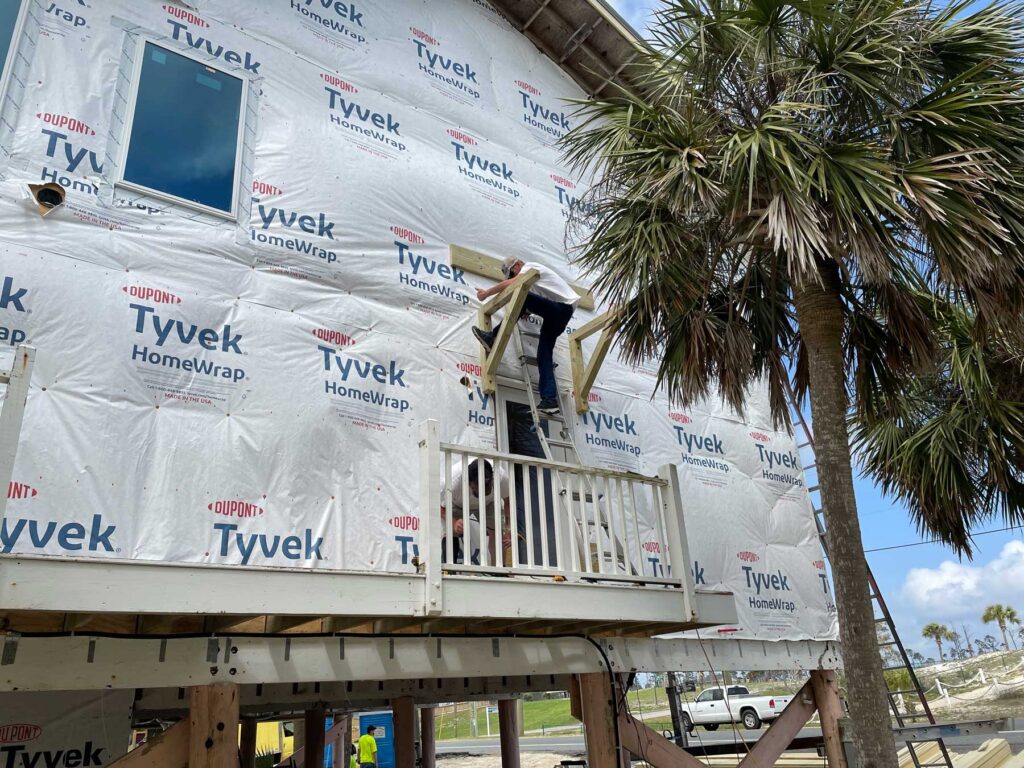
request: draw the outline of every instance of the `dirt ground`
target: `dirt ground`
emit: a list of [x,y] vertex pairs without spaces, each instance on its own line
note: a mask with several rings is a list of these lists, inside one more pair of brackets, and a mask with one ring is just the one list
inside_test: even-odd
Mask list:
[[[437,761],[439,768],[500,768],[501,762],[500,754],[487,755],[454,757],[447,758],[439,754]],[[522,768],[558,768],[561,760],[566,759],[576,759],[577,756],[573,755],[523,751],[520,758]]]

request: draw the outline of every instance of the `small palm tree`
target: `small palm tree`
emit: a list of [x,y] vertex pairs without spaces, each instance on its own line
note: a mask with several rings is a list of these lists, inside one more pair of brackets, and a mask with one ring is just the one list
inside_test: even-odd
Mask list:
[[1010,650],[1007,628],[1009,624],[1019,624],[1020,620],[1016,611],[1012,607],[999,604],[994,604],[987,607],[982,615],[981,620],[985,623],[996,622],[1002,634],[1004,646],[1005,650]]
[[922,636],[933,639],[937,645],[938,653],[938,657],[940,662],[944,660],[942,645],[943,640],[948,639],[950,631],[945,625],[941,625],[933,622],[925,625],[922,630]]
[[[947,306],[968,315],[983,335],[1010,335],[1024,314],[1024,25],[1018,6],[995,4],[978,10],[915,0],[668,0],[657,18],[651,50],[630,73],[638,91],[583,103],[581,123],[563,140],[569,162],[598,180],[575,214],[584,238],[576,257],[607,302],[617,306],[617,341],[628,362],[658,358],[660,382],[674,400],[690,403],[718,393],[740,411],[752,386],[766,386],[776,423],[788,423],[787,384],[810,398],[817,462],[839,617],[848,688],[857,760],[867,768],[896,767],[853,484],[848,415],[879,416],[889,405],[878,393],[899,393],[912,373],[934,369],[938,318]],[[922,526],[967,552],[963,515],[942,513],[923,521]],[[926,481],[947,485],[949,468],[938,464]],[[1017,520],[1020,508],[1008,502],[992,508]],[[995,483],[985,493],[1005,493]]]

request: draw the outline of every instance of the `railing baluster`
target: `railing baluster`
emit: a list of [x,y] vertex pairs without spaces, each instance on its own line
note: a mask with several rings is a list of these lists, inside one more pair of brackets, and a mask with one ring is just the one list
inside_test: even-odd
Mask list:
[[478,538],[477,544],[480,555],[480,566],[489,566],[486,531],[487,523],[487,505],[486,500],[487,496],[486,475],[486,460],[479,458],[475,458],[477,465],[477,482],[478,494],[477,498]]
[[521,566],[521,561],[519,555],[519,530],[518,525],[520,508],[519,507],[519,500],[516,489],[516,469],[520,467],[519,462],[509,461],[509,468],[510,496],[510,516],[509,523],[511,542],[511,560],[513,569],[519,569]]
[[621,539],[623,571],[623,575],[630,575],[632,568],[630,550],[628,544],[628,527],[626,518],[627,514],[623,485],[626,481],[621,478],[617,478],[617,493],[620,507],[619,528],[621,535]]
[[671,562],[666,539],[664,527],[664,515],[663,502],[661,493],[662,489],[659,485],[650,485],[655,525],[655,532],[659,544],[661,559],[661,563],[663,570],[663,575],[670,576]]
[[552,470],[553,512],[555,547],[555,561],[552,565],[562,571],[571,571],[575,570],[572,559],[563,549],[564,543],[563,527],[567,517],[567,504],[561,502],[565,499],[565,487],[563,483],[563,473],[559,470]]
[[502,516],[503,502],[501,478],[503,474],[501,460],[494,460],[494,507],[493,511],[494,517],[494,539],[493,543],[494,553],[494,566],[505,567],[504,557],[503,538],[504,534]]
[[608,551],[610,555],[610,566],[612,574],[616,573],[618,568],[618,554],[617,537],[614,527],[614,499],[611,485],[613,478],[606,477],[602,478],[605,491],[603,495],[605,500],[605,513],[602,517],[602,531],[608,541]]
[[537,469],[540,518],[540,536],[541,556],[540,560],[542,567],[546,568],[553,565],[550,561],[549,538],[549,524],[551,512],[548,501],[551,495],[553,478],[550,470]]
[[533,511],[531,481],[531,471],[529,465],[523,463],[522,477],[524,494],[526,546],[527,560],[526,568],[533,568],[535,565],[534,551],[533,521]]
[[470,530],[468,509],[469,505],[469,465],[470,461],[469,456],[465,451],[460,454],[461,462],[461,475],[462,519],[463,531],[460,537],[460,545],[462,552],[462,561],[464,565],[470,565],[470,554],[468,543]]
[[639,523],[640,511],[637,502],[635,490],[636,483],[632,480],[627,483],[628,494],[632,511],[632,518],[636,544],[636,550],[638,554],[639,575],[644,575],[644,560],[643,543],[640,531]]
[[453,510],[452,467],[452,456],[450,451],[444,450],[445,468],[444,484],[445,492],[445,523],[446,549],[443,560],[448,564],[454,563]]
[[[582,556],[584,564],[583,571],[589,573],[594,572],[592,559],[590,537],[590,524],[588,520],[588,512],[586,499],[588,484],[584,475],[580,473],[576,475],[576,486],[577,486],[582,536]],[[591,493],[592,501],[595,494]]]

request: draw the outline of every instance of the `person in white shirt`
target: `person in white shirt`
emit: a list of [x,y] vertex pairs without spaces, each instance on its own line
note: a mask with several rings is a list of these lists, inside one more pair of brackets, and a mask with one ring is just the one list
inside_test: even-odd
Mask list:
[[[476,565],[480,564],[479,554],[482,541],[480,533],[481,497],[479,485],[481,464],[484,478],[483,508],[484,526],[487,533],[491,565],[500,565],[495,558],[495,537],[494,502],[495,484],[494,471],[490,462],[485,459],[475,459],[469,463],[467,482],[469,498],[464,498],[462,460],[453,460],[450,483],[446,483],[442,476],[440,506],[443,526],[442,531],[446,533],[447,503],[447,488],[451,488],[452,528],[454,541],[452,562],[459,563],[469,562]],[[510,493],[508,476],[505,472],[499,471],[497,490],[501,505],[503,549],[510,547],[511,535],[509,524]],[[465,551],[472,547],[469,558],[465,558]]]
[[[534,262],[526,262],[511,256],[504,261],[502,269],[507,279],[488,289],[477,289],[477,298],[482,301],[500,292],[515,282],[522,273],[533,270],[539,273],[539,278],[531,287],[524,305],[524,310],[542,319],[537,355],[541,401],[537,410],[550,416],[560,411],[554,375],[553,352],[556,340],[566,329],[580,298],[570,285],[551,269]],[[476,327],[472,329],[475,336],[489,353],[501,323],[489,332]]]

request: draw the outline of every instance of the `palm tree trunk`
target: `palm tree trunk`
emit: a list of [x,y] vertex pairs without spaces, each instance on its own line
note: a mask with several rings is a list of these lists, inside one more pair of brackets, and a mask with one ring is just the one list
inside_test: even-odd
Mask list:
[[1003,637],[1005,650],[1008,651],[1010,650],[1006,628],[1006,625],[1004,621],[1000,621],[999,626]]
[[939,659],[940,664],[944,659],[942,649],[942,644],[941,639],[936,639],[938,649]]
[[835,589],[850,714],[853,725],[853,742],[860,768],[897,768],[898,763],[890,719],[872,605],[868,590],[868,574],[857,513],[846,417],[848,405],[842,340],[844,321],[839,289],[839,276],[835,263],[819,265],[821,283],[802,286],[795,290],[794,300],[802,339],[807,355],[818,480],[825,514],[830,560],[835,581]]

